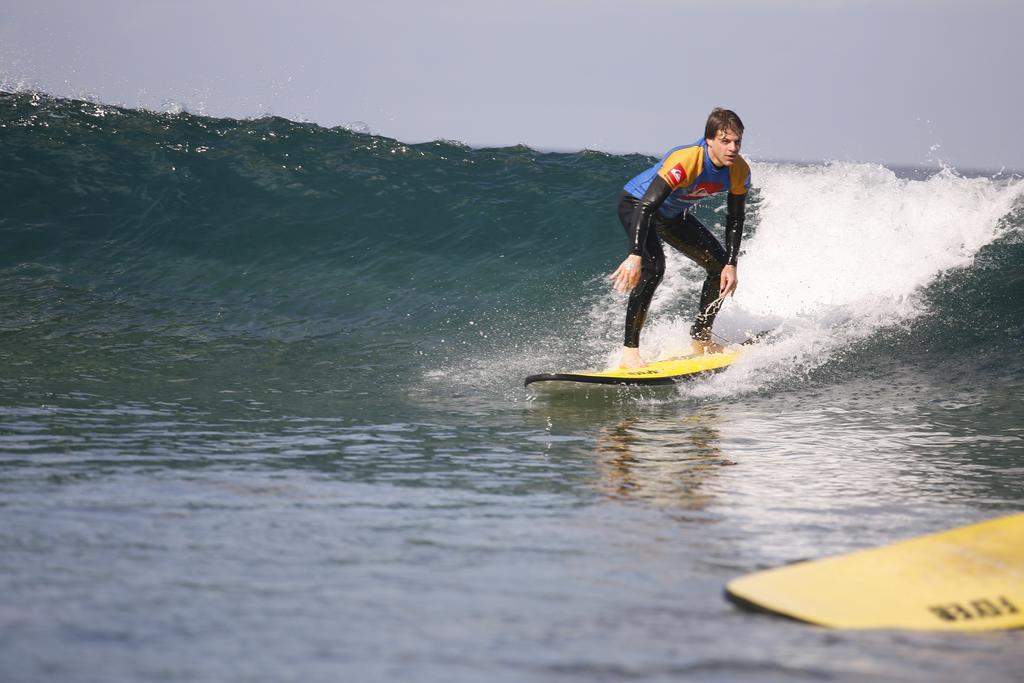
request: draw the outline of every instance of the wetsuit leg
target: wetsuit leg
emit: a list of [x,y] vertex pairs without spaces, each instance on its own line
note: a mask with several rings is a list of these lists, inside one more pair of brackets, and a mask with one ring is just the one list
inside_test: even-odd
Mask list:
[[725,250],[717,238],[692,214],[687,212],[680,217],[658,226],[658,232],[663,240],[705,269],[707,273],[702,289],[698,312],[690,333],[692,338],[701,341],[710,341],[712,327],[721,304],[714,304],[720,293],[720,277],[726,261]]
[[[641,277],[636,287],[631,291],[627,307],[624,335],[624,346],[635,348],[639,347],[640,332],[644,324],[649,307],[655,291],[664,276],[665,266],[665,256],[657,233],[661,230],[650,230],[642,247]],[[639,203],[636,198],[625,192],[620,195],[618,214],[628,237],[633,220],[633,213]],[[656,217],[656,225],[660,227],[664,221]]]

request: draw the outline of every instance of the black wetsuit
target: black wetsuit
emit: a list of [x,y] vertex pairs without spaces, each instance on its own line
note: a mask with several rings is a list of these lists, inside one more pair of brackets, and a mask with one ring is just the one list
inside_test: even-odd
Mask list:
[[[719,308],[720,280],[722,270],[727,265],[736,265],[744,222],[746,189],[749,185],[749,170],[744,162],[735,172],[732,188],[743,192],[727,194],[726,247],[689,211],[686,203],[728,188],[708,183],[687,184],[686,172],[674,188],[664,178],[677,178],[679,166],[669,167],[679,158],[681,147],[671,152],[656,166],[631,181],[619,198],[618,215],[630,240],[630,253],[641,256],[642,262],[640,280],[630,294],[627,310],[624,339],[624,346],[636,348],[654,292],[664,276],[665,257],[661,242],[666,242],[705,269],[707,273],[702,289],[697,315],[690,332],[692,338],[701,341],[710,341],[712,327]],[[689,178],[696,181],[695,172],[711,161],[705,157],[692,162],[697,166],[690,169]],[[659,209],[667,202],[673,206],[675,215],[668,217]],[[641,198],[634,196],[629,189],[647,185]],[[693,195],[695,188],[705,190],[702,195]],[[723,169],[712,166],[712,173],[721,173]]]

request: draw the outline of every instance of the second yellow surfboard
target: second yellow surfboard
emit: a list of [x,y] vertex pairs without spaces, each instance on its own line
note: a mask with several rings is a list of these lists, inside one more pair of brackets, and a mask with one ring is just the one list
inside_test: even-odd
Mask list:
[[896,544],[825,559],[803,562],[738,578],[726,584],[726,595],[737,603],[819,625],[838,628],[865,629],[964,630],[978,631],[1024,627],[1024,512],[905,541]]

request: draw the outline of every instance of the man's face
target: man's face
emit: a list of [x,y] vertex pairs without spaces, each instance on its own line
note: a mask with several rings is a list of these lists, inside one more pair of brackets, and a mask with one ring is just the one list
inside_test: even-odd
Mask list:
[[719,130],[714,139],[708,139],[707,144],[711,160],[716,166],[731,166],[735,161],[740,151],[742,140],[742,135],[730,130]]

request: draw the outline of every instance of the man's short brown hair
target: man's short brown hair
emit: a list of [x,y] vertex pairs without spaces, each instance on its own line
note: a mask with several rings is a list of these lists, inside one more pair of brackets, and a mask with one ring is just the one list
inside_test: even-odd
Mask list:
[[715,108],[708,117],[705,130],[705,139],[715,139],[719,131],[731,131],[742,136],[744,129],[743,123],[736,113],[730,110],[721,108]]

